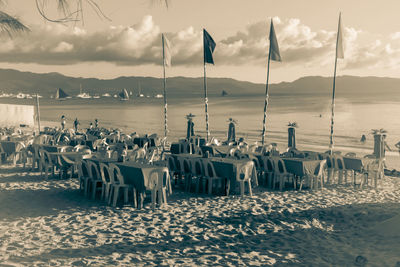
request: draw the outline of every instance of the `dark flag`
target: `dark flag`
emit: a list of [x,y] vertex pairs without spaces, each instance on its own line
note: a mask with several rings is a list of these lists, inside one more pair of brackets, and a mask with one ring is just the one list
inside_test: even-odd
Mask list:
[[203,35],[204,53],[204,63],[207,63],[214,64],[213,57],[212,55],[214,50],[216,46],[216,44],[215,42],[208,32],[204,29],[203,30]]

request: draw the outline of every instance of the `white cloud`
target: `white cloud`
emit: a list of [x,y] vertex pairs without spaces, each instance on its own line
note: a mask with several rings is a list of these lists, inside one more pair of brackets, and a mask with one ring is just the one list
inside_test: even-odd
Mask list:
[[[136,66],[161,63],[161,35],[160,27],[155,24],[151,16],[145,16],[140,22],[129,27],[121,26],[114,26],[95,32],[89,33],[85,30],[77,27],[72,29],[56,24],[50,24],[31,27],[32,31],[10,40],[3,40],[0,44],[0,61],[14,63],[30,63],[58,65],[64,65],[85,62],[107,62],[121,65]],[[324,66],[332,64],[334,56],[336,39],[336,31],[314,30],[297,19],[285,19],[274,17],[274,23],[283,62],[279,66],[283,68],[290,65],[313,66]],[[345,27],[344,34],[345,60],[341,61],[341,68],[355,69],[360,68],[382,67],[393,68],[399,66],[400,50],[400,32],[393,33],[389,36],[377,38],[366,32],[350,27]],[[219,41],[213,34],[212,29],[207,29],[218,44],[214,54],[216,65],[240,65],[265,66],[268,49],[269,20],[248,24],[245,29],[223,39]],[[166,34],[172,43],[172,64],[182,66],[199,65],[203,63],[202,30],[189,27],[176,32]]]

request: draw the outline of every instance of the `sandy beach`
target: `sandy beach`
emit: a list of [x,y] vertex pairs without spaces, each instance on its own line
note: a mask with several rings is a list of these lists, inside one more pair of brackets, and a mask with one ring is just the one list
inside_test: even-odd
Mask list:
[[386,177],[381,180],[378,191],[372,188],[356,189],[349,185],[330,185],[319,191],[270,191],[261,187],[256,188],[254,196],[210,196],[185,193],[176,190],[169,198],[168,206],[152,210],[148,204],[141,211],[129,206],[112,208],[99,201],[89,200],[79,193],[77,179],[46,178],[35,172],[28,172],[20,166],[14,167],[3,165],[0,171],[0,266],[112,266],[152,266],[157,265],[172,266],[200,266],[213,265],[236,266],[244,265],[309,266],[398,266],[400,260],[399,223],[387,221],[400,213],[400,178]]

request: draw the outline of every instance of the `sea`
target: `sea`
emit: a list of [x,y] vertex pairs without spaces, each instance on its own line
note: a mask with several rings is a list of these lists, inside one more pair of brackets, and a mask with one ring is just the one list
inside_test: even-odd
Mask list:
[[[149,134],[156,133],[160,136],[164,136],[164,102],[162,98],[132,97],[127,101],[123,101],[110,97],[104,97],[97,99],[84,99],[74,98],[61,101],[53,99],[40,98],[40,117],[42,126],[59,126],[61,115],[67,116],[67,127],[71,127],[76,117],[80,122],[80,128],[87,128],[91,122],[98,118],[100,127],[113,128],[118,128],[127,133]],[[335,102],[334,125],[334,138],[335,150],[340,150],[344,153],[353,152],[360,156],[373,153],[373,140],[372,129],[383,129],[387,131],[387,143],[392,150],[386,152],[388,168],[400,170],[400,152],[394,145],[400,141],[400,101],[378,101],[373,98],[353,99],[338,97]],[[329,142],[331,115],[331,99],[310,95],[285,95],[269,97],[267,112],[266,143],[277,143],[280,151],[286,151],[288,137],[287,128],[289,122],[296,122],[298,126],[296,130],[296,143],[298,148],[302,150],[325,151],[329,149]],[[249,143],[260,142],[261,138],[265,99],[263,95],[250,97],[220,96],[209,97],[209,120],[211,135],[221,141],[227,140],[228,118],[232,118],[237,122],[236,129],[236,137],[242,137]],[[205,107],[203,98],[187,98],[168,98],[168,139],[171,143],[186,136],[186,115],[190,113],[194,115],[195,134],[205,136]],[[25,104],[35,105],[35,99],[21,99],[1,98],[0,103]],[[362,135],[366,135],[366,143],[360,141]]]

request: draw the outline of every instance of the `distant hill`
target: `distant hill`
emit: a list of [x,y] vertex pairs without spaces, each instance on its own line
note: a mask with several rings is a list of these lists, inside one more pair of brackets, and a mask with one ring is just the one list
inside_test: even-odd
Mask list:
[[[107,93],[114,94],[119,93],[123,87],[137,95],[140,86],[142,94],[154,95],[162,93],[162,79],[151,77],[120,77],[113,79],[81,78],[70,77],[55,73],[40,74],[7,69],[0,69],[0,92],[7,93],[38,93],[46,97],[55,94],[56,88],[62,88],[68,95],[78,95],[82,84],[83,91],[92,94],[102,94]],[[400,79],[394,78],[376,77],[339,76],[336,82],[336,96],[356,101],[360,99],[387,100],[400,100]],[[332,77],[309,76],[301,78],[292,82],[284,82],[271,85],[270,94],[278,96],[295,96],[308,95],[329,97],[332,92]],[[207,78],[209,97],[221,97],[222,91],[226,91],[229,97],[233,97],[250,95],[263,97],[265,90],[265,84],[259,84],[226,78]],[[172,77],[167,80],[168,96],[178,98],[203,97],[203,78]]]

